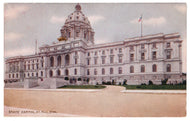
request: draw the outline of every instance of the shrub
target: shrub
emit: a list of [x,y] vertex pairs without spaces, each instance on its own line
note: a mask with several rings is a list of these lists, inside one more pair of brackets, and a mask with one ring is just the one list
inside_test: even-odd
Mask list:
[[123,85],[127,85],[127,80],[125,79],[124,78]]
[[112,84],[110,80],[109,82],[108,80],[107,85],[111,85]]
[[183,80],[182,84],[186,85],[186,80]]
[[161,80],[162,85],[166,85],[168,80],[169,79],[163,79],[165,80]]
[[81,78],[78,78],[78,81],[81,81]]
[[141,88],[141,86],[139,85],[137,86],[135,87],[137,88]]
[[153,82],[150,80],[149,79],[148,85],[153,85]]
[[69,78],[67,77],[63,78],[66,80],[69,80]]
[[141,85],[147,85],[145,83],[141,83]]

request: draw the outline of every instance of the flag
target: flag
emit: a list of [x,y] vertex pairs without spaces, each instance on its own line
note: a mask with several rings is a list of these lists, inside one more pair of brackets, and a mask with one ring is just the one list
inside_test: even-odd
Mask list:
[[142,20],[142,15],[138,20],[138,22],[141,22]]

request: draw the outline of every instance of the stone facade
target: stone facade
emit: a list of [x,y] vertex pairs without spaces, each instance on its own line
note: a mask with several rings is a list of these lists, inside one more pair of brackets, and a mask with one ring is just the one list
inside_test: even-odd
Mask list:
[[81,6],[77,4],[73,13],[69,15],[60,31],[61,35],[58,42],[55,42],[51,45],[44,45],[39,48],[39,53],[34,55],[25,56],[13,57],[6,59],[5,81],[23,81],[28,78],[37,77],[41,79],[46,78],[51,79],[55,78],[64,79],[62,80],[68,79],[70,84],[99,84],[109,81],[117,83],[115,84],[123,83],[123,81],[127,81],[127,84],[137,84],[148,83],[149,80],[156,84],[160,84],[162,79],[168,78],[170,83],[178,83],[181,79],[182,70],[181,45],[182,41],[178,33],[166,34],[161,33],[157,34],[131,38],[126,39],[123,41],[101,44],[94,44],[94,32],[87,17],[83,14],[81,10]]

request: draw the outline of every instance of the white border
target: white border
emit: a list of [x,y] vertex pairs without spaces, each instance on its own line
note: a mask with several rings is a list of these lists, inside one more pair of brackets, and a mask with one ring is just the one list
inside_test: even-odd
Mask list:
[[[14,0],[1,0],[0,3],[0,24],[1,30],[0,28],[1,46],[0,53],[2,58],[1,59],[1,66],[0,73],[1,79],[0,83],[2,88],[1,88],[0,92],[1,96],[1,107],[0,118],[4,120],[17,120],[21,121],[30,120],[30,121],[37,120],[49,120],[53,121],[55,120],[54,116],[53,118],[48,117],[42,118],[37,118],[31,117],[33,118],[27,118],[27,119],[22,117],[14,118],[16,117],[10,118],[4,117],[4,104],[3,99],[4,101],[4,94],[3,96],[4,90],[3,92],[4,85],[3,81],[4,77],[4,9],[4,3],[81,3],[79,2],[86,3],[96,3],[94,2],[103,3],[137,3],[135,2],[142,3],[164,3],[168,3],[172,2],[179,3],[187,3],[187,12],[188,14],[189,12],[189,5],[190,5],[188,0],[153,0],[155,1],[149,0],[132,0],[134,1],[128,0],[108,0],[110,1],[104,0],[99,1],[97,0],[71,0],[47,0],[18,0],[20,1]],[[89,118],[65,118],[56,118],[56,120],[78,120],[85,121],[101,119],[103,120],[107,119],[112,120],[136,120],[140,121],[144,120],[149,121],[155,120],[156,121],[165,120],[169,120],[173,121],[178,120],[190,120],[189,107],[189,103],[187,103],[187,117],[183,118],[141,118]],[[187,75],[187,86],[188,84],[187,93],[187,102],[190,102],[189,97],[189,90],[190,82],[188,82],[189,78],[188,74]],[[187,14],[187,33],[189,32],[189,15]],[[187,68],[188,67],[188,63],[189,57],[187,54]],[[188,40],[189,39],[189,35],[187,34],[187,39]],[[189,68],[188,68],[187,69],[187,73],[189,72]],[[187,41],[187,47],[189,44],[189,42]],[[189,49],[188,47],[187,49],[187,53],[188,53]]]

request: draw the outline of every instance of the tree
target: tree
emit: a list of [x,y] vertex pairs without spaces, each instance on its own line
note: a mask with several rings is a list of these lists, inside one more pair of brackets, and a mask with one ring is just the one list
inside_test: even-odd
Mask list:
[[153,82],[150,80],[149,79],[148,85],[153,85]]

